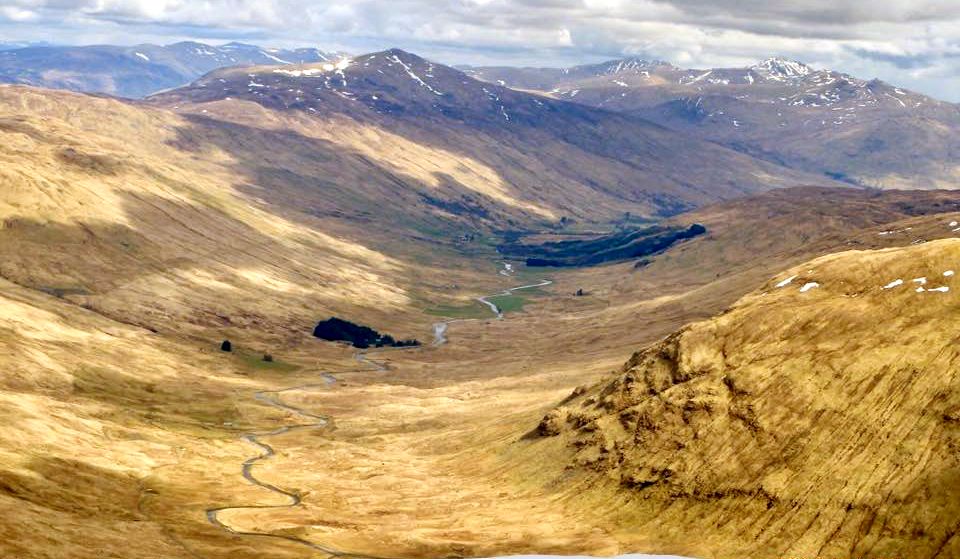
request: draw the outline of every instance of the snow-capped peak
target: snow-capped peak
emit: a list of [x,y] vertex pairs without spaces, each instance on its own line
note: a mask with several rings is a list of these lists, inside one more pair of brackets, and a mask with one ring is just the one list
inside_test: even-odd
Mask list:
[[669,63],[659,60],[649,60],[633,57],[610,61],[597,66],[596,75],[612,75],[624,73],[640,73],[662,66],[669,66]]
[[800,62],[777,57],[773,57],[763,61],[749,68],[769,79],[780,80],[794,79],[801,78],[810,74],[813,72],[812,68]]

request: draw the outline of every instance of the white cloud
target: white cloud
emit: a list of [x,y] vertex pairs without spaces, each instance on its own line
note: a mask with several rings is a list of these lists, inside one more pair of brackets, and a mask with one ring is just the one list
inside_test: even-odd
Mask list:
[[38,14],[32,10],[26,9],[16,6],[2,6],[0,9],[0,20],[4,20],[12,22],[28,22],[38,19]]

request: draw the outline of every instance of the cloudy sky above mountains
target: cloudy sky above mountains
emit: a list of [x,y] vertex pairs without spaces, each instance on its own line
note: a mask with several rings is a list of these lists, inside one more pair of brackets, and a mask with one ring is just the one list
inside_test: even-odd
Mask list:
[[596,61],[630,55],[661,59],[686,67],[744,66],[770,56],[783,56],[869,78],[876,77],[947,99],[960,102],[960,2],[953,0],[380,0],[0,0],[0,41],[45,41],[61,44],[168,42],[190,39],[216,43],[237,40],[272,46],[306,46],[361,52],[396,46],[448,63],[562,65]]

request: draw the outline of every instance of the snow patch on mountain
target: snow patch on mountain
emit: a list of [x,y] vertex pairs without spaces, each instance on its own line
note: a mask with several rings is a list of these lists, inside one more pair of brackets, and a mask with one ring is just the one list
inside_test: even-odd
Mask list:
[[749,68],[767,79],[778,81],[792,80],[802,78],[812,73],[812,68],[800,62],[777,57],[773,57],[765,60]]

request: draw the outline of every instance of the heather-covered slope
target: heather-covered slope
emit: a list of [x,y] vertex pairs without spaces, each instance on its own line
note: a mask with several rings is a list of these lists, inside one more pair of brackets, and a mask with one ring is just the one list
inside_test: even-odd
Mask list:
[[[346,170],[342,182],[297,180],[297,168],[317,168],[313,162],[329,153],[323,146],[293,134],[239,129],[203,119],[194,121],[169,112],[107,99],[18,87],[0,88],[0,184],[4,193],[0,199],[0,275],[21,285],[51,293],[116,318],[153,329],[206,336],[239,332],[273,339],[306,335],[319,318],[332,314],[371,319],[377,326],[420,311],[419,293],[435,293],[434,283],[456,283],[473,274],[472,266],[454,250],[454,225],[428,239],[416,230],[445,222],[416,213],[406,221],[370,230],[363,206],[350,200]],[[412,264],[428,246],[435,260]],[[379,167],[357,162],[358,166],[375,173]],[[432,274],[431,281],[419,281],[420,274]],[[405,337],[408,326],[393,330]],[[379,214],[401,215],[397,208]]]

